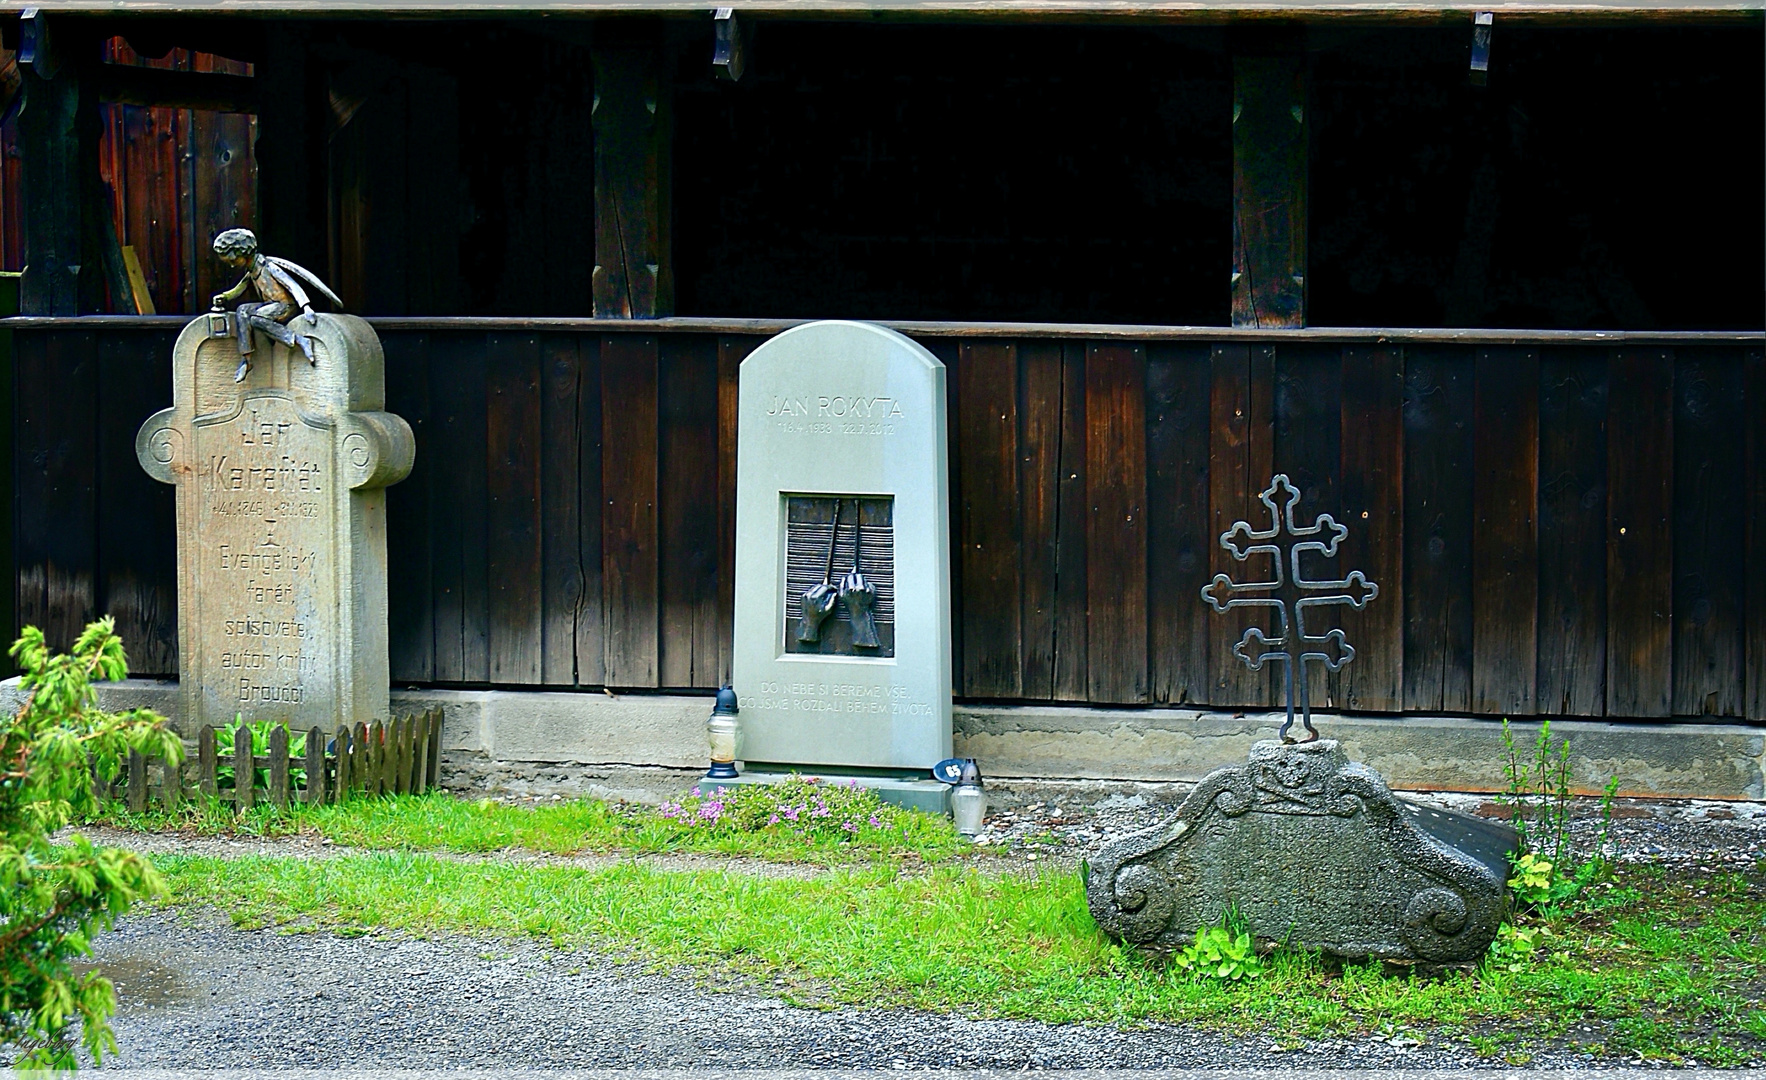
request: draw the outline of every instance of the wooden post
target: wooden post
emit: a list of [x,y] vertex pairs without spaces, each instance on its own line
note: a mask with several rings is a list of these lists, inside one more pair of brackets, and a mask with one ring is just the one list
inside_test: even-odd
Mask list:
[[201,794],[209,798],[216,798],[217,790],[216,778],[217,766],[216,731],[212,725],[203,725],[199,732],[198,743],[198,787]]
[[254,803],[254,760],[252,750],[252,736],[248,726],[242,723],[235,733],[233,752],[235,806],[238,811],[248,810]]
[[145,757],[137,751],[130,750],[127,760],[127,805],[132,813],[141,813],[145,811],[147,800],[147,765]]
[[304,768],[306,775],[306,784],[303,792],[304,802],[308,805],[318,805],[324,802],[326,789],[325,735],[321,728],[313,727],[306,735]]
[[439,787],[439,766],[442,744],[442,731],[445,715],[443,710],[439,707],[431,711],[431,724],[429,738],[429,763],[428,786],[432,788]]
[[594,155],[595,265],[592,278],[593,315],[605,318],[642,318],[667,316],[673,313],[673,276],[670,232],[671,200],[672,87],[661,24],[653,22],[598,23],[592,50],[595,84],[593,117]]
[[370,728],[362,722],[358,722],[355,727],[351,745],[352,758],[351,769],[351,780],[352,788],[367,793],[372,793],[372,768],[369,750]]
[[21,284],[21,313],[28,315],[75,315],[94,308],[91,294],[100,289],[98,252],[86,253],[82,247],[90,234],[84,215],[102,208],[87,206],[83,196],[90,190],[83,172],[88,165],[96,176],[97,156],[96,101],[90,86],[83,86],[80,44],[84,35],[70,37],[68,24],[38,15],[37,24],[50,23],[53,35],[42,40],[36,63],[20,65],[25,102],[18,115],[23,194],[23,224],[26,266]]
[[351,731],[348,725],[339,725],[334,736],[334,752],[336,760],[336,768],[334,782],[331,792],[331,802],[340,803],[347,800],[352,779],[350,766],[353,758]]
[[427,791],[428,783],[429,761],[430,729],[432,722],[432,714],[427,712],[417,718],[416,730],[413,737],[414,764],[411,773],[411,791],[416,794],[422,794]]
[[162,760],[162,770],[161,803],[167,811],[176,812],[180,807],[183,796],[182,767],[167,760]]
[[1299,328],[1305,323],[1305,277],[1307,270],[1307,182],[1308,140],[1305,54],[1294,44],[1273,52],[1266,43],[1260,52],[1244,51],[1234,57],[1233,146],[1233,260],[1231,280],[1231,316],[1234,327]]
[[279,723],[272,727],[268,743],[268,753],[267,792],[271,803],[278,808],[286,808],[289,803],[290,764],[289,735],[287,725]]

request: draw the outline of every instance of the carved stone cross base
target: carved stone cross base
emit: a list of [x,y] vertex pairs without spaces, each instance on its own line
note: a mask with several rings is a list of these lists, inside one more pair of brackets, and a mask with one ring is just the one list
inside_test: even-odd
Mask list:
[[1087,889],[1091,913],[1106,933],[1160,951],[1191,944],[1198,926],[1219,925],[1228,906],[1236,906],[1260,942],[1287,942],[1342,957],[1445,963],[1474,960],[1486,950],[1507,910],[1508,855],[1519,843],[1513,828],[1467,815],[1425,808],[1396,797],[1373,769],[1349,761],[1334,739],[1296,745],[1264,740],[1254,745],[1246,765],[1218,769],[1202,780],[1173,815],[1159,826],[1113,841],[1092,859]]

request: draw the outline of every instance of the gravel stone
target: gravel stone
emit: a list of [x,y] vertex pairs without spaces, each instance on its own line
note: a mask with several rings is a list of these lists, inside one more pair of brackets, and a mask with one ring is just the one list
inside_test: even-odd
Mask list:
[[[130,915],[96,941],[97,964],[119,985],[116,1066],[128,1068],[707,1068],[725,1066],[788,1068],[1290,1068],[1415,1069],[1489,1067],[1464,1041],[1435,1041],[1427,1031],[1288,1044],[1260,1034],[1234,1035],[1161,1024],[1135,1029],[978,1019],[899,1009],[806,1009],[778,1000],[779,986],[739,981],[717,983],[689,972],[663,972],[536,943],[393,935],[356,937],[236,930],[218,913],[196,909],[157,909]],[[1587,1068],[1593,1060],[1568,1047],[1533,1050],[1534,1068]]]

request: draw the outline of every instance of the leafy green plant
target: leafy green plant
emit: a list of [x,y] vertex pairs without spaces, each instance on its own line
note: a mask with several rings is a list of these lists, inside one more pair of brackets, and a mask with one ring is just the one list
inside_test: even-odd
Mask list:
[[1235,908],[1229,907],[1218,926],[1205,926],[1198,928],[1194,943],[1173,956],[1172,962],[1179,968],[1190,972],[1195,979],[1228,982],[1255,979],[1264,973],[1264,965],[1242,916]]
[[66,846],[56,847],[49,838],[78,814],[90,814],[99,808],[94,776],[108,784],[130,750],[178,763],[182,746],[161,717],[145,709],[110,714],[100,709],[92,682],[124,678],[127,672],[126,656],[109,617],[86,626],[70,654],[52,655],[40,630],[28,626],[9,651],[24,672],[19,685],[29,696],[17,714],[0,720],[0,1046],[16,1047],[21,1067],[71,1068],[78,1064],[69,1029],[78,1019],[82,1044],[96,1062],[117,1048],[107,1022],[116,1004],[110,982],[95,972],[75,975],[73,959],[90,953],[90,940],[139,898],[165,892],[162,879],[141,855],[113,849],[98,849],[76,834]]
[[1549,721],[1543,722],[1529,755],[1524,756],[1505,717],[1503,731],[1507,785],[1497,802],[1510,808],[1510,822],[1521,838],[1518,850],[1511,856],[1514,872],[1508,884],[1521,906],[1542,908],[1575,900],[1586,888],[1608,872],[1605,848],[1618,781],[1614,776],[1606,786],[1600,808],[1600,828],[1590,851],[1578,859],[1569,838],[1570,785],[1568,739],[1552,744]]
[[[216,769],[217,786],[235,786],[235,768],[231,763],[231,754],[238,732],[242,726],[249,727],[253,757],[267,756],[270,751],[270,738],[276,728],[288,729],[286,723],[275,721],[260,721],[246,725],[241,714],[236,712],[235,720],[217,729],[216,738],[219,759]],[[307,733],[289,732],[288,749],[291,757],[300,757],[305,755]],[[268,788],[268,768],[258,767],[254,769],[254,784]],[[297,785],[305,784],[306,772],[303,766],[290,768],[290,780]]]

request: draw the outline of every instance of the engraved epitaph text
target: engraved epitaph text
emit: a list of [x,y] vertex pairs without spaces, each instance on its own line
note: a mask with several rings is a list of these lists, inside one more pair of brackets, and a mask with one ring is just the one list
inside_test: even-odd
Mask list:
[[299,729],[384,718],[387,708],[384,487],[409,473],[414,451],[410,430],[400,418],[384,412],[380,345],[367,325],[354,317],[325,315],[310,327],[318,360],[314,365],[284,346],[264,342],[245,383],[232,382],[237,344],[220,317],[206,316],[188,325],[175,350],[174,405],[148,419],[137,439],[137,452],[148,473],[177,486],[181,697],[185,722],[223,723],[242,713],[247,720],[281,720]]

